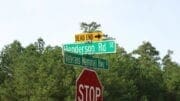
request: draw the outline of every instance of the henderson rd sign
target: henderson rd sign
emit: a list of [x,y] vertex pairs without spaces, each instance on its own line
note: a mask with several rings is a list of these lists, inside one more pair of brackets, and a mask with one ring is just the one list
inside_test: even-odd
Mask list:
[[77,80],[76,81],[76,101],[103,101],[102,86],[102,85],[95,71],[94,70],[84,69],[81,73]]
[[72,52],[70,53],[85,54],[99,54],[112,53],[116,53],[116,44],[114,40],[109,40],[107,41],[101,41],[89,43],[81,43],[65,44],[63,46],[63,51]]

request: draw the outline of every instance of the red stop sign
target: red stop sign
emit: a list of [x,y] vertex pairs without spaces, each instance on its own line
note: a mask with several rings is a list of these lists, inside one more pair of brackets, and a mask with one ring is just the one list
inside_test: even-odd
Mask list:
[[98,78],[98,77],[95,71],[93,70],[88,69],[84,69],[81,73],[77,80],[76,81],[76,101],[103,101],[103,98],[102,85]]

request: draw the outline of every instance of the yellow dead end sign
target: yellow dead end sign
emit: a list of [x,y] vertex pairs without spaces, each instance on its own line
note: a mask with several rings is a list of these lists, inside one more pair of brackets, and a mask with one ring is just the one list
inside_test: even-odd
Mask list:
[[75,37],[75,41],[78,42],[91,41],[101,41],[103,39],[103,35],[105,35],[101,32],[95,32],[91,33],[84,33],[76,34]]

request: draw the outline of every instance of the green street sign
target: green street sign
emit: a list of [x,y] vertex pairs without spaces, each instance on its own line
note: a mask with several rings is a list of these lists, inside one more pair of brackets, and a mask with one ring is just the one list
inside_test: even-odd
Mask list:
[[79,43],[67,44],[63,45],[63,50],[68,52],[80,54],[99,54],[112,53],[116,53],[116,44],[114,40],[110,40],[106,41],[101,41],[89,43]]
[[66,52],[64,52],[64,60],[65,64],[69,64],[82,66],[94,68],[108,69],[108,64],[107,60],[98,58],[93,58],[92,56],[82,55],[72,53]]

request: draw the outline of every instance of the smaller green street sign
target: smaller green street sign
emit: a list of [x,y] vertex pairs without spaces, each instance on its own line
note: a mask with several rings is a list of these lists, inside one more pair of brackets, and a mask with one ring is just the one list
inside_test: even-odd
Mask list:
[[63,51],[72,52],[70,53],[85,54],[99,54],[112,53],[116,53],[116,44],[114,40],[109,40],[107,41],[101,41],[89,43],[81,43],[65,44],[63,46]]
[[98,58],[94,58],[90,56],[86,55],[82,55],[66,52],[64,52],[64,60],[65,64],[69,64],[82,66],[94,68],[108,69],[108,64],[107,60]]

